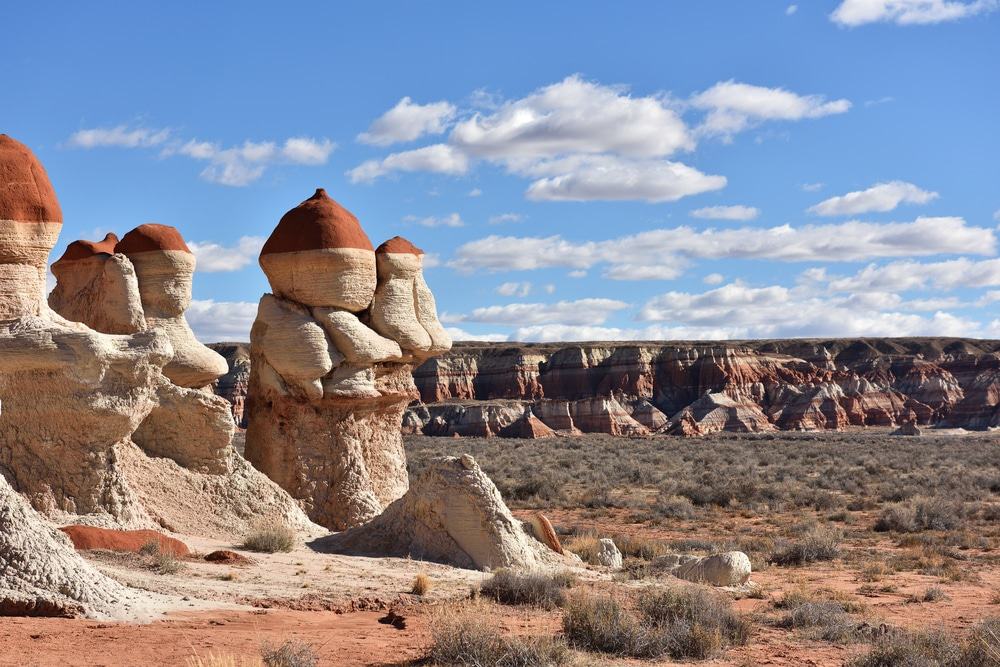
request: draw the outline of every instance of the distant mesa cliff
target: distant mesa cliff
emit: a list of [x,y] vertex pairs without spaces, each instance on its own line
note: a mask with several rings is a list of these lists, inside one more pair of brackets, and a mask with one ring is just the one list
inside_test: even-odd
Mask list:
[[[601,342],[546,344],[457,342],[449,353],[424,363],[413,372],[422,399],[404,414],[403,430],[434,435],[532,437],[589,432],[629,436],[657,433],[700,435],[721,431],[819,430],[871,426],[891,427],[909,423],[980,430],[1000,425],[1000,341],[950,338],[812,339],[706,342]],[[219,380],[218,392],[232,402],[239,422],[249,368],[245,346],[231,343],[210,346],[229,359],[231,372]]]

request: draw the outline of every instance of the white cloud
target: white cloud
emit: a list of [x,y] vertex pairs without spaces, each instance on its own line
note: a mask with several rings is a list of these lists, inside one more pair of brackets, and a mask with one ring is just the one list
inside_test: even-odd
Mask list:
[[327,139],[317,140],[307,137],[293,137],[286,140],[280,154],[288,161],[294,164],[315,166],[324,164],[328,161],[329,155],[336,149],[336,144]]
[[803,183],[800,187],[803,191],[810,192],[816,192],[822,189],[825,184],[820,182],[814,183]]
[[264,237],[250,236],[243,236],[238,242],[236,246],[229,247],[210,242],[193,242],[187,243],[197,259],[196,269],[200,272],[228,272],[240,270],[257,259],[265,241]]
[[922,304],[906,304],[895,294],[876,292],[833,297],[820,297],[780,286],[752,287],[736,282],[702,293],[669,292],[653,299],[643,306],[637,318],[641,321],[664,322],[670,325],[693,329],[726,330],[730,337],[751,338],[835,336],[906,336],[913,335],[966,336],[978,334],[980,324],[943,311],[937,311],[928,316],[902,311],[919,309]]
[[911,183],[900,181],[893,181],[877,184],[865,190],[850,192],[844,195],[829,198],[809,208],[807,211],[823,216],[853,215],[874,212],[885,212],[893,210],[902,203],[913,204],[925,204],[937,198],[939,193],[924,190]]
[[464,222],[458,213],[454,212],[446,216],[435,216],[419,217],[410,215],[403,218],[404,221],[414,223],[426,227],[460,227],[464,226]]
[[794,4],[790,4],[786,9],[785,13],[790,16],[795,14],[798,10],[798,5]]
[[544,291],[548,294],[553,294],[556,290],[557,288],[555,284],[549,283],[544,286]]
[[718,285],[724,282],[725,279],[723,275],[719,273],[712,273],[705,276],[702,280],[704,284],[711,285]]
[[505,282],[498,286],[495,290],[498,294],[505,296],[511,296],[524,297],[531,293],[532,286],[532,282]]
[[898,292],[933,289],[939,292],[962,288],[1000,287],[1000,259],[978,260],[960,258],[939,262],[922,262],[906,260],[880,265],[871,264],[851,276],[830,276],[823,270],[813,270],[803,274],[802,281],[807,284],[821,285],[831,292],[857,292],[869,290],[880,290]]
[[547,237],[517,237],[492,235],[459,246],[448,265],[463,272],[526,270],[559,267],[585,271],[599,264],[611,265],[606,275],[634,275],[644,270],[656,271],[658,267],[683,267],[690,259],[751,259],[793,262],[816,261],[863,261],[881,257],[906,257],[945,254],[968,254],[991,255],[997,250],[995,230],[968,226],[961,217],[921,217],[911,222],[873,223],[856,221],[796,227],[785,225],[768,228],[749,227],[699,230],[687,226],[653,230],[603,241],[573,242],[556,235]]
[[666,327],[653,325],[641,328],[630,328],[552,324],[518,327],[507,339],[511,341],[538,342],[603,341],[646,341],[717,340],[733,338],[733,330],[722,327],[714,329],[710,328]]
[[522,221],[524,217],[522,214],[514,213],[502,213],[504,214],[495,215],[489,218],[489,224],[493,225],[511,222],[518,222]]
[[439,134],[445,131],[450,120],[455,116],[456,108],[450,103],[443,101],[423,105],[413,103],[410,97],[403,97],[395,106],[373,122],[367,132],[358,135],[358,140],[365,143],[384,146],[399,142],[413,141],[427,134]]
[[84,148],[108,147],[141,148],[162,147],[159,154],[164,157],[183,156],[198,161],[210,163],[199,174],[207,181],[235,187],[245,186],[259,179],[270,164],[293,164],[315,166],[324,165],[337,145],[327,139],[315,139],[307,137],[290,137],[280,146],[272,141],[256,142],[248,140],[237,146],[224,147],[217,143],[195,140],[184,140],[167,141],[170,134],[168,130],[128,129],[125,125],[110,129],[81,130],[70,137],[69,145]]
[[219,302],[212,300],[193,300],[185,315],[198,340],[204,343],[228,341],[242,342],[249,341],[250,329],[256,316],[258,304],[247,302]]
[[482,190],[479,188],[473,188],[473,189],[469,191],[467,196],[470,197],[478,197],[482,195]]
[[611,200],[642,200],[650,202],[675,201],[683,197],[723,188],[727,181],[724,176],[707,175],[682,163],[663,160],[639,160],[623,159],[608,155],[580,156],[542,163],[531,168],[530,173],[551,173],[555,175],[534,181],[527,190],[528,198],[534,200],[569,201]]
[[446,327],[446,331],[454,341],[471,341],[494,342],[503,342],[508,340],[508,335],[501,333],[473,334],[457,327]]
[[157,146],[166,142],[170,135],[170,129],[129,128],[126,124],[110,128],[96,128],[80,130],[71,135],[67,143],[70,147],[89,149],[101,147],[146,148]]
[[468,166],[468,159],[465,154],[445,144],[436,144],[412,150],[391,154],[381,160],[369,160],[346,173],[352,183],[369,183],[394,171],[424,171],[454,175],[466,173]]
[[844,0],[830,15],[832,21],[841,25],[851,27],[880,22],[890,22],[900,25],[932,24],[956,20],[996,10],[1000,4],[995,0],[974,0],[969,2],[946,0]]
[[568,273],[568,276],[572,278],[577,279],[585,278],[587,275],[587,271],[583,270],[573,270]]
[[996,210],[993,215],[993,220],[997,222],[1000,222],[1000,209]]
[[731,81],[721,82],[691,98],[690,105],[709,112],[697,131],[699,135],[720,136],[727,140],[737,133],[761,122],[769,120],[783,120],[790,121],[821,117],[848,112],[852,103],[845,99],[829,101],[822,95],[801,95],[779,88],[770,88]]
[[693,210],[690,214],[693,217],[701,219],[726,220],[747,221],[756,219],[760,213],[759,209],[742,205],[732,205],[730,206],[717,206],[705,207]]
[[890,103],[894,101],[894,98],[890,96],[884,96],[878,99],[866,100],[865,103],[865,107],[869,107],[878,106]]
[[573,301],[561,301],[554,303],[518,303],[499,306],[478,307],[468,314],[454,314],[442,313],[440,321],[449,323],[472,322],[511,325],[562,324],[573,325],[600,325],[616,312],[628,307],[627,303],[616,300],[601,298],[586,298]]

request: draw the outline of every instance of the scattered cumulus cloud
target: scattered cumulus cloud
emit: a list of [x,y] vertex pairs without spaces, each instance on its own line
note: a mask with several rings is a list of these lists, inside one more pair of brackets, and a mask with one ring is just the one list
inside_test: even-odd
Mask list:
[[447,323],[469,322],[512,325],[561,324],[574,325],[601,324],[615,313],[628,307],[627,303],[617,300],[601,298],[585,298],[573,301],[561,301],[554,303],[519,303],[496,306],[479,307],[467,314],[457,314],[442,313],[440,320]]
[[503,342],[508,340],[508,335],[503,333],[474,334],[457,327],[445,327],[447,332],[454,341],[470,341],[493,342]]
[[893,23],[899,25],[925,25],[953,21],[996,10],[1000,5],[999,0],[973,0],[969,1],[951,0],[843,0],[830,15],[832,21],[842,26],[853,27],[874,23]]
[[146,148],[158,146],[166,142],[170,136],[170,129],[130,128],[125,125],[120,125],[110,128],[102,128],[82,129],[72,134],[67,143],[70,147],[85,149],[105,147],[136,148]]
[[876,291],[904,292],[914,290],[926,290],[945,291],[964,288],[1000,287],[1000,259],[976,260],[965,258],[937,262],[921,262],[914,260],[904,260],[892,262],[882,265],[870,264],[849,277],[828,274],[826,269],[812,269],[799,276],[802,283],[816,286],[831,292],[853,292]]
[[482,195],[482,190],[479,188],[473,188],[473,189],[469,191],[467,196],[470,197],[478,197]]
[[543,287],[544,291],[548,294],[553,294],[556,290],[557,289],[556,285],[552,283],[548,283]]
[[760,213],[758,208],[741,205],[732,205],[730,206],[715,206],[705,207],[693,210],[690,214],[693,217],[701,219],[722,220],[748,221],[756,219]]
[[492,225],[507,223],[514,223],[522,221],[525,217],[521,214],[515,213],[505,213],[496,215],[490,217],[488,222]]
[[735,134],[765,121],[795,121],[845,113],[852,107],[848,99],[827,100],[823,95],[802,95],[780,88],[771,88],[742,83],[731,80],[718,83],[707,90],[693,96],[689,102],[695,108],[707,111],[707,115],[696,131],[699,135],[717,136],[729,141]]
[[723,275],[719,273],[712,273],[705,276],[702,280],[704,284],[711,285],[718,285],[724,282],[725,279]]
[[504,282],[495,289],[495,292],[503,296],[509,296],[524,297],[530,294],[532,287],[532,282]]
[[320,166],[326,163],[337,145],[328,139],[317,139],[301,136],[288,138],[282,143],[271,141],[256,142],[248,140],[239,145],[227,147],[215,142],[173,139],[169,130],[131,129],[123,125],[108,129],[97,128],[78,131],[72,135],[67,143],[72,147],[88,149],[109,147],[146,149],[158,147],[162,157],[183,156],[196,161],[208,162],[199,175],[206,181],[234,187],[245,186],[261,178],[268,166],[276,164],[289,164],[309,166]]
[[403,217],[404,221],[420,225],[426,227],[460,227],[464,226],[464,222],[458,213],[454,212],[445,216],[433,216],[421,217],[410,215]]
[[806,192],[816,192],[822,189],[826,185],[821,182],[816,182],[814,183],[805,183],[800,186],[801,189]]
[[197,259],[196,270],[200,272],[228,272],[237,271],[256,261],[265,242],[264,237],[252,236],[243,236],[235,246],[224,246],[211,242],[189,242],[188,245]]
[[410,142],[428,134],[441,134],[447,129],[449,121],[456,115],[456,108],[445,100],[424,105],[413,103],[410,97],[403,97],[393,108],[387,111],[372,123],[368,130],[357,137],[360,142],[381,146],[386,146],[399,142]]
[[205,343],[228,341],[248,341],[251,327],[256,317],[258,304],[249,302],[222,302],[211,300],[199,300],[195,299],[185,312],[185,316],[198,340]]
[[435,144],[421,148],[392,154],[380,160],[369,160],[346,173],[352,183],[369,183],[395,171],[414,172],[422,171],[454,175],[463,174],[467,171],[469,163],[466,155],[450,146],[443,144]]
[[924,190],[911,183],[900,181],[893,181],[877,184],[865,190],[850,192],[844,195],[829,198],[809,208],[808,211],[822,216],[831,216],[854,215],[875,212],[887,212],[893,210],[901,204],[925,204],[937,198],[939,193]]
[[874,223],[857,221],[796,227],[785,225],[768,228],[750,227],[699,230],[688,226],[653,230],[602,241],[570,241],[558,235],[539,237],[490,236],[463,244],[455,252],[448,266],[461,271],[502,271],[556,268],[585,271],[599,265],[607,265],[606,277],[630,280],[643,275],[655,278],[679,274],[692,259],[750,259],[790,262],[846,262],[899,257],[928,256],[943,253],[993,255],[997,247],[996,230],[970,226],[960,217],[920,217],[911,222]]

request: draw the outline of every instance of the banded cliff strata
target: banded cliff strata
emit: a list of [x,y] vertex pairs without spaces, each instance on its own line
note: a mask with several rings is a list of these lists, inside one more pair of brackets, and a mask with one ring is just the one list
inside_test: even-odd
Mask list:
[[[446,436],[546,437],[550,435],[596,432],[627,436],[663,433],[698,435],[721,431],[819,430],[871,426],[891,427],[909,423],[980,430],[1000,426],[1000,341],[950,338],[804,339],[712,342],[598,342],[553,344],[460,342],[442,356],[426,361],[413,372],[421,399],[404,413],[402,428],[407,432]],[[231,374],[220,379],[219,392],[233,402],[235,419],[240,420],[247,360],[236,343],[212,346],[230,360]]]

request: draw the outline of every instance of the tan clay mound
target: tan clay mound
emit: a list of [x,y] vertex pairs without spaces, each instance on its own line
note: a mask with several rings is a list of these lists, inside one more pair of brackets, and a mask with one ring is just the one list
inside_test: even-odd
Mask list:
[[0,220],[11,220],[21,222],[62,222],[62,212],[54,190],[42,165],[26,146],[5,134],[0,134]]
[[191,252],[178,230],[172,226],[150,223],[139,226],[126,234],[116,246],[114,251],[130,256],[137,253],[159,251],[182,251],[190,254]]
[[111,255],[115,253],[115,248],[119,241],[118,237],[113,233],[108,233],[102,241],[96,241],[78,240],[69,244],[66,250],[57,263],[62,262],[82,260],[98,255]]
[[71,540],[76,550],[83,551],[99,549],[112,551],[137,553],[150,543],[156,543],[160,552],[182,557],[189,555],[191,550],[181,541],[153,530],[116,530],[83,525],[71,525],[60,528]]
[[496,487],[471,456],[437,458],[414,481],[405,495],[387,507],[383,513],[364,525],[314,541],[311,546],[319,551],[379,557],[392,556],[437,562],[469,569],[493,569],[501,567],[530,568],[571,564],[573,557],[558,554],[533,536],[530,529],[512,515]]
[[338,248],[352,248],[372,251],[373,247],[356,217],[337,202],[329,197],[324,189],[318,188],[314,195],[286,213],[282,218],[262,249],[261,255],[310,250]]

